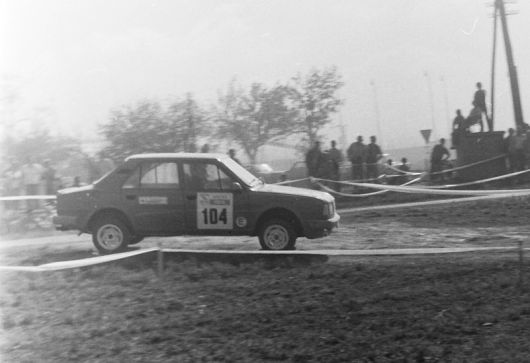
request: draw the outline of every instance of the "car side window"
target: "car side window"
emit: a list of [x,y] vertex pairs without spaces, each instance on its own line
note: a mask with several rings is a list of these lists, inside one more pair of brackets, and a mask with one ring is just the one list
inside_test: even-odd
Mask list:
[[183,169],[187,187],[193,190],[232,190],[232,179],[221,170],[216,164],[203,162],[193,162],[191,163],[185,163]]
[[177,163],[173,162],[148,162],[140,165],[130,176],[123,186],[123,188],[180,188],[178,169]]

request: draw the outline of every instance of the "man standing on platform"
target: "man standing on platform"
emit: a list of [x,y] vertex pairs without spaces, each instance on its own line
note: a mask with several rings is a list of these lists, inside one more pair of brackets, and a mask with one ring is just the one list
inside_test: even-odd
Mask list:
[[488,117],[486,103],[486,94],[484,90],[482,88],[482,84],[479,82],[476,83],[477,90],[474,95],[474,105],[480,109],[482,115],[483,113],[484,115],[488,125],[488,130],[492,133],[493,129],[490,118]]

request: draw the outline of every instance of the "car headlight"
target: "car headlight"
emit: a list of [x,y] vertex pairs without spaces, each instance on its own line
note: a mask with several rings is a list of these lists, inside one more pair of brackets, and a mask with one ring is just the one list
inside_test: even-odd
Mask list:
[[323,216],[326,218],[330,218],[334,216],[335,210],[334,202],[330,202],[323,205]]

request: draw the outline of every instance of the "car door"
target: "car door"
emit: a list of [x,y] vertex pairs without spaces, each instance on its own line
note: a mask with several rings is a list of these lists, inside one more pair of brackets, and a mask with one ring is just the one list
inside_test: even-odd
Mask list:
[[150,161],[146,160],[137,167],[122,187],[122,200],[133,220],[134,228],[138,233],[150,235],[157,235],[180,234],[185,230],[185,207],[179,175],[179,167],[177,161]]
[[183,163],[183,175],[185,182],[186,221],[188,232],[196,234],[210,234],[214,235],[233,234],[246,234],[249,227],[248,191],[234,184],[237,180],[230,176],[224,166],[213,161],[192,160]]

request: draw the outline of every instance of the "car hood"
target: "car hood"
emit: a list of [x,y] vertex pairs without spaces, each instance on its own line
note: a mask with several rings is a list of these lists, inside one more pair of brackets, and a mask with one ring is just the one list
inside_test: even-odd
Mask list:
[[257,192],[274,193],[279,194],[299,196],[316,198],[326,202],[330,202],[334,201],[334,197],[328,193],[309,189],[279,185],[269,184],[264,184],[254,190]]

